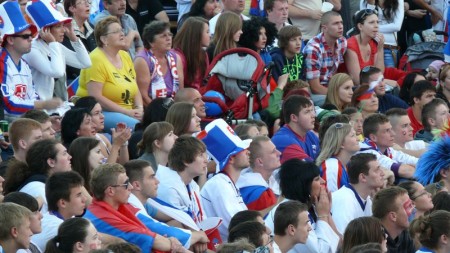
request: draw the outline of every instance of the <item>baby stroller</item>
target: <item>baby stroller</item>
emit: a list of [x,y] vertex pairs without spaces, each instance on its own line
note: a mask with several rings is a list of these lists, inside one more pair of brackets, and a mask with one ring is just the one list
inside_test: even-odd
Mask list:
[[412,35],[410,37],[407,44],[409,45],[406,51],[400,60],[398,68],[405,71],[419,71],[427,69],[430,63],[436,60],[444,60],[444,56],[443,52],[445,45],[445,43],[431,39],[426,39],[425,32],[434,34],[434,38],[437,35],[442,35],[447,36],[446,32],[434,31],[425,31],[414,34],[415,38],[414,40]]
[[[206,86],[202,87],[200,91],[207,106],[207,115],[211,121],[218,117],[224,118],[229,124],[236,119],[252,119],[253,113],[266,108],[268,105],[271,89],[270,91],[271,65],[266,67],[259,54],[250,49],[244,48],[237,48],[224,51],[215,57],[207,70],[208,76],[206,82]],[[216,107],[217,109],[214,115],[208,115],[208,108]],[[208,96],[212,90],[224,96]]]

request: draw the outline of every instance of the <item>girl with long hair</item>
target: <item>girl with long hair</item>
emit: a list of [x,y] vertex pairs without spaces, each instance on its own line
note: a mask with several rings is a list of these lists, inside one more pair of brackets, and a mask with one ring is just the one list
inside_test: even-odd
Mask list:
[[94,138],[90,137],[79,137],[72,142],[69,148],[69,153],[72,157],[72,170],[76,171],[83,177],[84,181],[84,185],[87,191],[90,192],[90,184],[91,174],[92,170],[102,164],[106,161],[105,157],[101,151],[101,145],[100,141]]
[[170,123],[163,121],[161,122],[154,122],[149,125],[144,131],[142,140],[137,144],[139,149],[144,153],[138,159],[148,161],[156,174],[159,164],[167,167],[169,153],[173,146],[178,136],[173,132],[174,128]]
[[410,221],[423,215],[433,209],[434,206],[431,195],[425,188],[421,183],[414,181],[405,181],[397,185],[407,190],[409,197],[412,201],[415,207],[413,212],[409,218]]
[[207,54],[203,48],[209,46],[210,41],[209,26],[208,22],[206,19],[199,17],[189,17],[184,24],[178,31],[173,43],[174,49],[180,58],[183,66],[184,82],[184,86],[199,89],[202,85],[206,70],[209,64],[209,60]]
[[327,93],[324,104],[324,108],[327,105],[331,105],[335,107],[338,111],[342,112],[351,102],[353,94],[353,88],[354,84],[351,78],[348,74],[342,73],[338,73],[333,76],[330,81],[328,85]]
[[360,9],[373,9],[377,10],[378,14],[379,24],[379,32],[384,35],[384,63],[386,67],[396,67],[398,63],[398,57],[399,49],[398,45],[397,34],[401,29],[404,18],[404,0],[360,0]]
[[241,18],[238,14],[231,12],[223,12],[219,17],[216,24],[215,31],[212,42],[208,48],[207,51],[209,59],[212,61],[215,56],[224,51],[229,49],[236,48],[239,40],[242,33],[242,22]]
[[410,231],[413,237],[417,237],[422,246],[416,253],[420,253],[431,252],[441,253],[450,252],[450,243],[447,241],[450,236],[450,212],[442,210],[432,212],[430,215],[420,217],[412,221],[410,225]]
[[186,102],[178,102],[171,106],[168,111],[166,118],[167,122],[172,124],[174,128],[174,135],[180,136],[183,134],[192,134],[201,131],[200,124],[200,119],[197,115],[194,105]]
[[336,123],[331,125],[326,132],[321,144],[321,151],[316,161],[316,165],[320,166],[322,174],[321,176],[327,180],[326,184],[329,191],[333,192],[349,182],[348,175],[347,176],[346,166],[354,154],[360,150],[358,138],[354,129],[350,124]]
[[90,221],[83,218],[75,217],[66,220],[59,226],[57,235],[49,241],[47,243],[46,248],[44,253],[88,253],[92,250],[101,249],[101,243],[99,235],[96,229]]
[[369,243],[380,243],[382,247],[382,252],[387,253],[387,235],[381,223],[377,218],[371,217],[361,217],[355,219],[349,223],[344,233],[344,236],[342,249],[342,253],[349,253],[351,249],[355,246],[364,244]]

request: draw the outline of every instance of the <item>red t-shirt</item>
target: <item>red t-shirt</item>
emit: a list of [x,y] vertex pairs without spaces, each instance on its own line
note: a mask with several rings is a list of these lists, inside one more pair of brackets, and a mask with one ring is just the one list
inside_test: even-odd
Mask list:
[[411,126],[413,129],[413,136],[415,136],[416,132],[417,132],[422,129],[423,129],[423,126],[420,121],[418,121],[415,117],[413,113],[412,107],[409,107],[407,110],[407,112],[411,122]]

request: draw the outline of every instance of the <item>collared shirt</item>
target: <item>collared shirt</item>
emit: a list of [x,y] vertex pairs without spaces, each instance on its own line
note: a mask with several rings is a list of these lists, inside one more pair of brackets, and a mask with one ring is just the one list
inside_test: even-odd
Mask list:
[[337,70],[339,65],[344,62],[344,55],[347,49],[347,40],[343,37],[337,39],[335,44],[334,53],[326,42],[324,34],[320,32],[320,34],[312,38],[305,47],[303,51],[305,62],[306,75],[306,79],[309,80],[319,78],[321,85],[328,86],[328,83],[332,76]]

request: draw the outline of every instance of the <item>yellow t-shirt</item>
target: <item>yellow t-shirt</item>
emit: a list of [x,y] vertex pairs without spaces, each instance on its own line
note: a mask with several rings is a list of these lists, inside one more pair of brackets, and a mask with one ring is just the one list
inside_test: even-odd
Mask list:
[[97,48],[90,53],[90,58],[93,65],[89,68],[81,70],[78,89],[76,95],[81,97],[88,96],[87,83],[90,81],[98,82],[103,84],[102,95],[125,109],[133,109],[134,98],[138,90],[138,87],[135,79],[136,75],[132,60],[129,54],[125,51],[118,51],[122,61],[122,68],[118,69],[109,61],[103,51]]

